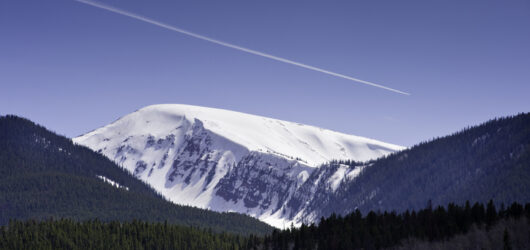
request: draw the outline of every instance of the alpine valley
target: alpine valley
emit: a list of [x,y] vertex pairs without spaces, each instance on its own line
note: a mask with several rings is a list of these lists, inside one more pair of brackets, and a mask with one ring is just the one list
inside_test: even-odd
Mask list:
[[[235,212],[247,214],[274,226],[282,228],[294,224],[317,222],[317,214],[305,210],[316,200],[327,202],[326,198],[357,177],[363,169],[370,168],[370,164],[356,164],[379,158],[404,149],[400,146],[362,137],[344,134],[316,127],[226,110],[177,104],[165,104],[149,106],[127,115],[108,125],[73,139],[75,143],[84,145],[106,156],[138,178],[147,183],[167,199],[177,204],[194,206],[221,212]],[[329,166],[328,162],[343,162],[348,164],[333,164]]]

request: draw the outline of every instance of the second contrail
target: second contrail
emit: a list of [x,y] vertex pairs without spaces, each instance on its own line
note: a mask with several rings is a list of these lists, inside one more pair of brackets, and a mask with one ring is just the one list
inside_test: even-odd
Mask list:
[[208,37],[198,34],[173,26],[163,23],[126,11],[103,4],[87,0],[75,0],[75,1],[89,5],[109,11],[126,16],[170,30],[174,31],[196,38],[217,44],[223,46],[241,51],[260,56],[285,63],[334,76],[379,88],[406,95],[410,95],[409,93],[398,90],[378,84],[372,82],[366,81],[320,68],[301,63],[280,57],[261,52],[225,42]]

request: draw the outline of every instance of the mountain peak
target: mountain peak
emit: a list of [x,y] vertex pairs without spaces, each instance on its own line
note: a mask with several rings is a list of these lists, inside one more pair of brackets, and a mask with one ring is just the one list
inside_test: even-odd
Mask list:
[[[108,125],[74,139],[74,142],[90,147],[95,151],[100,152],[126,169],[138,178],[148,183],[168,199],[178,204],[190,205],[220,211],[230,211],[248,214],[280,227],[285,222],[289,223],[299,211],[290,211],[286,205],[301,186],[320,165],[331,160],[353,160],[359,162],[375,159],[402,149],[402,147],[366,138],[281,120],[220,109],[178,104],[162,104],[149,106],[127,115]],[[343,180],[355,170],[341,168],[338,174],[329,173],[334,179],[334,191]],[[304,197],[311,198],[306,192]]]

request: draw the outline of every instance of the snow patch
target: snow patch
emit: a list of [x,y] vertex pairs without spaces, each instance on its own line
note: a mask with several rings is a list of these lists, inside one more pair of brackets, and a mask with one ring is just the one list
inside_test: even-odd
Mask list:
[[98,175],[95,176],[100,179],[114,187],[123,189],[127,191],[129,191],[129,188],[125,186],[121,185],[118,183],[104,176]]
[[345,174],[346,172],[349,168],[349,166],[341,164],[337,169],[333,175],[329,178],[327,182],[330,188],[334,191],[339,187],[339,185],[342,181],[346,175]]

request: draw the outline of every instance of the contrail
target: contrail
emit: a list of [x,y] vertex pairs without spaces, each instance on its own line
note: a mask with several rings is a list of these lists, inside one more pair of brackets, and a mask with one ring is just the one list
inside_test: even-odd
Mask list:
[[410,95],[409,93],[405,92],[381,85],[372,82],[366,81],[320,68],[301,63],[254,50],[243,47],[218,40],[192,32],[173,26],[153,20],[149,18],[145,17],[126,11],[103,4],[87,0],[75,0],[75,1],[89,5],[109,11],[126,16],[170,30],[174,31],[199,39],[203,40],[223,46],[270,59],[304,68],[315,71],[364,84],[401,94]]

